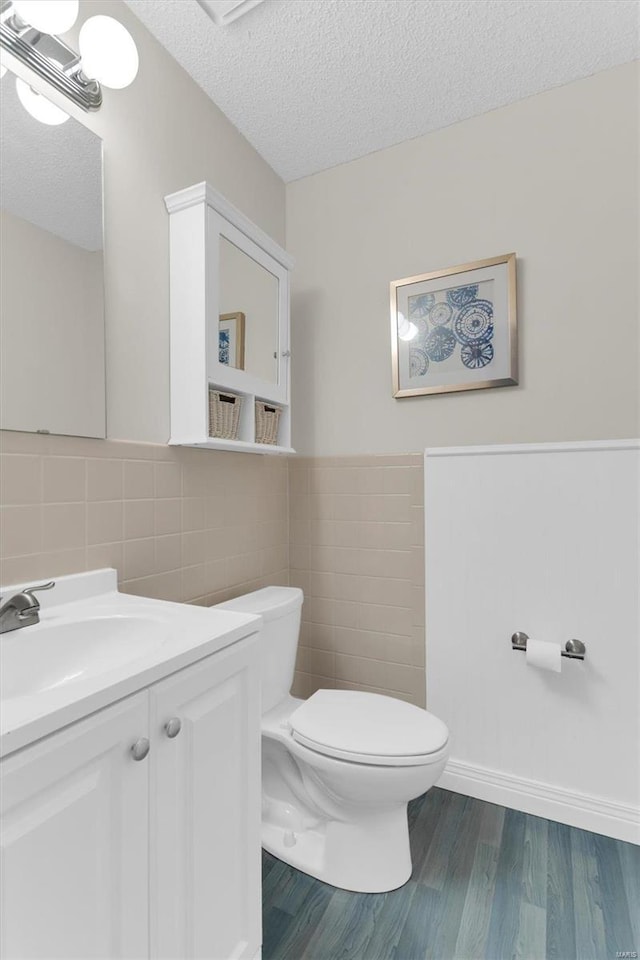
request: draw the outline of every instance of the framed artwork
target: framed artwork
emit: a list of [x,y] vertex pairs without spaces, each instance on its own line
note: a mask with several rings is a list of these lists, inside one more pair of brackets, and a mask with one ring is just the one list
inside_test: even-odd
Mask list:
[[394,281],[390,285],[393,396],[397,398],[489,388],[517,384],[516,255],[510,254]]
[[244,369],[245,314],[241,311],[219,315],[218,358],[220,363],[239,369]]

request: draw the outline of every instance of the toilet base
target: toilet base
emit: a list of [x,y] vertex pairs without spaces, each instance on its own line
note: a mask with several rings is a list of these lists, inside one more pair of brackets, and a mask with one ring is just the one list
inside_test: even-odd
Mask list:
[[368,893],[388,892],[404,885],[410,878],[412,871],[407,818],[407,804],[403,803],[365,814],[353,821],[323,820],[315,825],[296,831],[282,826],[283,818],[273,809],[274,817],[263,818],[262,831],[262,846],[269,853],[299,870],[332,886],[355,892]]

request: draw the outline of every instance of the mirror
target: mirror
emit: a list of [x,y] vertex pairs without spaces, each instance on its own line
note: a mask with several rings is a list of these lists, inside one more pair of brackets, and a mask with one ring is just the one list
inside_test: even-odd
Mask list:
[[220,363],[243,370],[255,377],[271,383],[277,383],[278,378],[279,320],[279,281],[277,277],[221,234],[220,239],[220,277],[218,358]]
[[[4,429],[102,438],[106,436],[102,200],[102,140],[70,116],[58,125],[41,122],[28,112],[18,96],[16,78],[8,71],[2,80],[2,110],[0,118],[0,269],[2,278],[0,336],[0,427]],[[40,95],[35,98],[48,109],[51,103]]]

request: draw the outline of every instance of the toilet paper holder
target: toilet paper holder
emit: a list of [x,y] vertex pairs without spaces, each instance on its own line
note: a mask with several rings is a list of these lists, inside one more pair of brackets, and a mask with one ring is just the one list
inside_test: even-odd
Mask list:
[[[561,656],[567,658],[581,660],[585,660],[586,651],[586,647],[584,643],[577,639],[566,640],[565,649],[561,651]],[[529,637],[526,633],[518,631],[511,636],[512,649],[526,652],[527,644]]]

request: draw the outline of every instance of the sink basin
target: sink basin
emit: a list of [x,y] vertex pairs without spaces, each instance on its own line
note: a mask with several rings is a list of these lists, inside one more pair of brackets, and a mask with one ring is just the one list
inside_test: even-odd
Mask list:
[[167,625],[158,619],[125,615],[111,615],[102,617],[49,621],[4,635],[0,644],[0,696],[4,699],[18,698],[61,688],[98,675],[144,656],[164,644],[168,635]]
[[[100,709],[125,698],[259,631],[262,620],[254,615],[121,593],[117,588],[117,570],[111,568],[58,577],[54,589],[40,594],[40,623],[0,635],[0,757],[4,757]],[[11,597],[24,588],[24,583],[0,586],[2,598]]]

